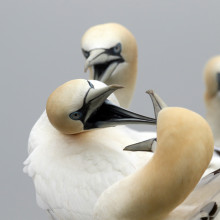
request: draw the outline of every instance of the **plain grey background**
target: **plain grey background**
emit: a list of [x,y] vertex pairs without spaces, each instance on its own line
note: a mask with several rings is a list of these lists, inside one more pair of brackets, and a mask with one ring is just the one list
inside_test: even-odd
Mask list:
[[[11,220],[32,220],[47,219],[47,215],[37,207],[35,200],[35,193],[32,180],[22,172],[22,163],[27,156],[27,141],[30,130],[44,109],[47,98],[54,89],[61,84],[71,79],[78,78],[87,78],[88,74],[83,72],[84,59],[81,53],[80,43],[83,33],[90,27],[97,24],[109,22],[117,22],[127,27],[136,37],[139,49],[139,71],[135,95],[130,109],[143,114],[153,115],[150,99],[146,96],[145,91],[151,88],[155,90],[169,105],[187,107],[205,116],[205,110],[203,100],[204,88],[202,74],[204,66],[209,58],[220,53],[219,47],[220,43],[220,1],[216,0],[115,0],[108,1],[100,0],[85,1],[63,0],[0,0],[0,71],[1,75],[0,98],[1,102],[0,111],[1,140],[0,167],[1,176],[0,183],[0,219]],[[149,130],[155,129],[150,127],[145,127],[140,129]]]

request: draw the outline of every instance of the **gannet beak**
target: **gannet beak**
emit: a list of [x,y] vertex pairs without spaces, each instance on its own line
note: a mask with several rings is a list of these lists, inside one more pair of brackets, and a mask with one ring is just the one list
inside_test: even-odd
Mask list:
[[99,64],[105,62],[106,62],[107,57],[106,57],[104,52],[106,51],[103,49],[96,49],[91,51],[90,50],[88,58],[86,60],[84,67],[84,71],[86,72],[90,66],[94,65],[95,64]]
[[[154,138],[134,144],[128,146],[124,148],[124,150],[131,151],[149,151],[154,152],[156,147],[157,142],[156,144],[157,139],[155,138]],[[149,90],[145,93],[149,94],[150,97],[153,104],[155,117],[157,119],[159,113],[161,109],[166,108],[164,107],[168,107],[167,106],[163,100],[152,90]]]
[[154,152],[155,148],[156,148],[157,140],[156,138],[151,138],[153,139],[149,139],[145,141],[144,141],[134,144],[128,146],[123,149],[123,150],[130,151],[143,151]]
[[140,115],[122,108],[113,104],[108,100],[107,101],[107,97],[117,89],[122,88],[121,86],[116,85],[112,85],[104,88],[98,89],[90,89],[85,99],[85,102],[83,108],[85,109],[86,113],[83,123],[84,123],[84,129],[86,130],[94,128],[99,128],[112,127],[117,125],[134,124],[140,123],[151,124],[156,124],[156,120],[152,118]]
[[220,91],[220,73],[217,73],[217,79],[218,87],[218,91]]
[[94,75],[93,78],[94,80],[98,80],[104,82],[109,78],[114,71],[118,65],[119,63],[124,62],[124,60],[120,54],[113,54],[111,51],[111,49],[94,49],[89,52],[89,55],[85,63],[84,69],[85,73],[87,71],[89,67],[93,67],[94,71]]
[[85,98],[84,103],[84,107],[86,107],[86,115],[84,119],[84,122],[88,122],[87,121],[90,117],[90,116],[94,114],[106,100],[114,91],[118,89],[123,88],[122,86],[118,85],[111,85],[101,88],[97,89],[93,89],[93,88],[89,90]]
[[163,100],[152,90],[149,90],[145,92],[150,96],[150,97],[153,104],[155,117],[157,119],[159,111],[164,108],[167,107],[167,106]]

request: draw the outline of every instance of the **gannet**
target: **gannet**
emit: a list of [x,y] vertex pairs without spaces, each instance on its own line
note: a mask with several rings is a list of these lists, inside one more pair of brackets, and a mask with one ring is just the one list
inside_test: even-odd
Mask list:
[[85,32],[82,38],[81,43],[82,52],[86,59],[85,66],[85,72],[89,68],[90,75],[90,79],[100,80],[104,82],[108,85],[115,84],[121,85],[125,87],[122,91],[115,91],[115,94],[121,106],[125,108],[129,107],[131,100],[133,96],[135,86],[137,73],[137,46],[135,38],[131,32],[128,29],[121,25],[116,23],[107,23],[105,24],[97,25],[90,28]]
[[145,123],[156,124],[155,119],[153,119],[130,112],[115,105],[117,101],[115,97],[112,93],[121,86],[114,85],[106,86],[103,82],[79,79],[70,81],[57,88],[50,96],[47,102],[46,110],[34,126],[30,134],[29,141],[29,156],[24,163],[24,170],[33,180],[36,192],[36,199],[38,204],[42,209],[47,210],[54,219],[65,220],[91,220],[95,202],[104,190],[117,181],[128,175],[141,166],[139,155],[127,154],[123,151],[124,147],[135,142],[123,126],[113,127],[107,127],[129,123]]
[[[198,114],[187,109],[176,107],[165,107],[159,112],[157,120],[157,145],[156,150],[152,158],[146,165],[135,172],[114,184],[102,193],[96,204],[94,212],[94,220],[141,220],[182,219],[187,219],[177,215],[172,215],[172,211],[185,200],[195,187],[199,181],[202,175],[208,166],[212,157],[214,144],[213,136],[210,128],[207,122]],[[125,148],[134,150],[134,144]],[[136,143],[135,147],[139,146]],[[220,188],[218,184],[218,189]]]
[[206,88],[204,97],[206,108],[206,118],[211,127],[214,137],[215,142],[215,146],[220,150],[220,56],[216,56],[212,58],[207,62],[207,63],[204,70],[204,79]]

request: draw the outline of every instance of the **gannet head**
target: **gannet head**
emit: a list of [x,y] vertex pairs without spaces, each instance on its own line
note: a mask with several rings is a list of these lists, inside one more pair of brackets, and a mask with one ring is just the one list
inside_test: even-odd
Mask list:
[[[116,23],[106,23],[108,24],[103,24],[92,27],[86,31],[82,38],[81,45],[83,53],[86,59],[85,68],[85,72],[89,68],[93,79],[99,80],[105,82],[114,75],[118,75],[119,72],[126,74],[126,70],[130,65],[135,63],[135,67],[136,69],[137,57],[137,46],[136,41],[134,37],[128,29],[121,25]],[[138,71],[133,71],[133,76],[128,77],[136,77],[136,72]]]
[[211,58],[207,63],[204,70],[204,77],[206,88],[205,96],[207,100],[215,96],[220,90],[220,56],[214,56],[216,57]]
[[[158,146],[156,151],[160,152],[160,148],[162,148],[166,151],[168,151],[180,153],[183,149],[190,149],[185,152],[191,153],[187,159],[193,158],[194,166],[196,162],[194,160],[196,157],[197,165],[200,166],[202,165],[202,160],[206,160],[204,163],[206,168],[208,165],[213,153],[213,149],[214,145],[213,137],[211,129],[206,120],[198,114],[190,110],[184,108],[178,107],[165,107],[159,112],[157,120],[157,135],[158,133],[157,142]],[[202,156],[205,158],[200,158],[200,151]],[[183,155],[183,160],[186,159]],[[192,148],[192,151],[189,150]]]
[[126,110],[114,104],[116,98],[112,94],[116,90],[123,87],[117,85],[113,85],[107,86],[103,83],[98,81],[92,80],[76,79],[78,80],[72,80],[62,85],[55,90],[49,97],[47,102],[46,109],[49,120],[53,126],[63,133],[68,134],[74,134],[82,132],[90,129],[107,127],[111,126],[115,126],[119,124],[136,123],[146,123],[155,124],[157,120],[143,116],[142,116]]

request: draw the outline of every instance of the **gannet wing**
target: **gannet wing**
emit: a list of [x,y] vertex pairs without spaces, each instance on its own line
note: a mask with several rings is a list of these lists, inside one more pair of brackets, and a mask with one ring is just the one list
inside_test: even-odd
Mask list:
[[[31,139],[35,144],[33,149],[24,164],[25,165],[24,170],[33,180],[35,186],[37,203],[42,209],[47,210],[54,219],[64,219],[91,220],[93,205],[103,191],[115,182],[128,175],[136,169],[131,158],[127,154],[116,152],[109,148],[109,153],[105,153],[106,149],[103,149],[103,155],[100,151],[101,147],[98,150],[98,154],[92,150],[87,153],[83,151],[75,153],[71,152],[78,149],[72,146],[72,145],[76,144],[69,135],[62,135],[48,123],[47,126],[44,119],[44,125],[37,128],[40,123],[32,129]],[[101,146],[103,140],[98,140],[97,144]],[[98,155],[100,155],[101,159],[97,159]],[[47,128],[50,132],[46,132]],[[84,143],[88,143],[85,139]],[[120,151],[120,146],[117,150]]]
[[188,196],[184,202],[175,209],[167,219],[168,220],[172,220],[176,219],[183,220],[190,220],[207,219],[219,220],[220,218],[220,168],[201,179],[194,191]]
[[[97,164],[97,168],[94,168],[86,170],[71,162],[73,158],[67,158],[65,166],[60,166],[65,164],[60,161],[53,162],[54,158],[48,158],[48,164],[42,157],[42,147],[37,147],[31,154],[25,162],[25,171],[32,177],[35,187],[37,204],[43,209],[48,211],[52,215],[54,219],[63,219],[91,220],[93,207],[91,204],[95,204],[97,199],[103,191],[113,183],[128,175],[134,168],[131,168],[128,163],[127,164],[121,164],[116,163],[110,168],[115,170],[113,177],[108,175],[109,165],[105,171],[107,165],[103,162]],[[128,170],[130,167],[130,171],[124,171],[126,165]],[[40,154],[41,158],[37,159]],[[112,158],[109,158],[109,163]]]

